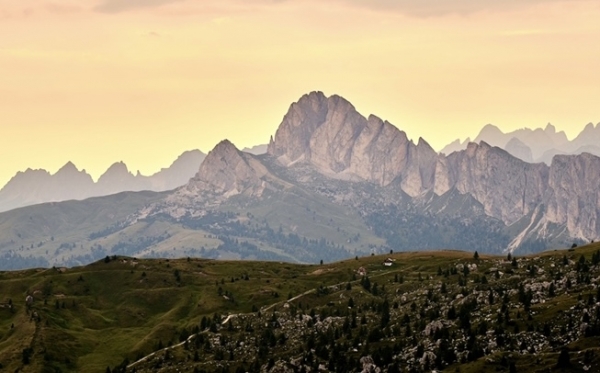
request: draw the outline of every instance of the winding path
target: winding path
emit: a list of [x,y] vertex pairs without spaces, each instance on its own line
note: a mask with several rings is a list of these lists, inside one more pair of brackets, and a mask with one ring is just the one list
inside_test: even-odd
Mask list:
[[[149,359],[159,353],[173,349],[182,346],[186,343],[194,339],[198,334],[193,334],[187,338],[186,341],[170,346],[164,348],[153,352],[132,363],[127,365],[127,369],[131,368]],[[265,312],[280,304],[291,302],[296,300],[311,293],[316,292],[316,289],[311,289],[287,300],[281,301],[276,302],[268,306],[261,308],[261,312]],[[256,312],[251,312],[249,313],[244,313],[232,314],[228,315],[222,323],[224,325],[233,318],[245,315],[251,315]],[[386,271],[382,272],[370,277],[372,278],[382,276],[387,274],[396,272],[400,272],[400,268],[396,270]],[[328,288],[332,288],[341,286],[348,283],[348,281],[347,281],[328,286]],[[351,283],[357,283],[361,280],[355,280],[353,281],[349,281]]]

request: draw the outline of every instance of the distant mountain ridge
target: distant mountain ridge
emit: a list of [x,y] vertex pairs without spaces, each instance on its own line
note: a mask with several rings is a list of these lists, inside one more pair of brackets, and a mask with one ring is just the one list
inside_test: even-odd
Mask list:
[[[544,128],[531,129],[525,128],[506,133],[502,132],[499,128],[491,124],[485,125],[473,142],[478,143],[483,141],[491,145],[504,149],[514,156],[527,162],[534,163],[542,162],[550,165],[554,156],[559,154],[568,155],[576,155],[586,152],[600,157],[600,124],[588,123],[581,133],[572,140],[568,140],[564,131],[557,132],[553,125],[549,124]],[[444,147],[439,153],[448,154],[465,149],[471,140],[468,138],[463,142],[456,140]]]
[[114,194],[126,191],[140,191],[144,190],[157,191],[171,190],[185,184],[197,171],[205,156],[200,150],[185,151],[168,168],[164,168],[150,176],[131,173],[123,162],[118,162],[111,165],[105,173],[101,175],[96,183],[85,170],[79,170],[72,162],[68,162],[54,174],[42,169],[34,170],[30,169],[16,174],[0,191],[0,212],[30,205],[48,202],[58,202],[68,200],[82,200],[87,198]]
[[[265,153],[257,155],[238,150],[229,140],[223,140],[209,152],[190,179],[177,189],[160,193],[146,192],[122,193],[105,197],[27,207],[0,214],[0,268],[18,268],[41,265],[79,265],[110,255],[181,257],[188,256],[228,259],[260,259],[316,263],[353,257],[359,254],[428,249],[459,249],[491,253],[529,253],[598,239],[600,235],[600,158],[591,154],[555,155],[550,164],[525,162],[503,149],[483,141],[468,143],[465,149],[446,154],[436,152],[423,138],[414,143],[401,129],[373,115],[364,117],[342,96],[311,92],[290,105]],[[526,137],[546,136],[557,143],[563,136],[550,126],[543,130],[523,130],[519,138],[505,136],[491,125],[481,134],[526,157],[534,157]],[[102,180],[103,188],[118,183],[133,185],[136,179],[122,164],[115,164]],[[60,174],[78,173],[74,166],[68,164]],[[590,138],[597,128],[588,128]],[[38,172],[27,177],[44,177]]]
[[261,145],[256,145],[249,148],[247,147],[241,150],[244,152],[256,155],[261,155],[267,153],[268,148],[268,144],[259,144]]

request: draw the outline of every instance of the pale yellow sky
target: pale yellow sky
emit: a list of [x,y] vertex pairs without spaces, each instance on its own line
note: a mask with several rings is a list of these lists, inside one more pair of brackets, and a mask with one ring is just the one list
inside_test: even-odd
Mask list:
[[240,148],[267,142],[276,129],[291,102],[312,90],[345,96],[365,115],[372,113],[390,121],[416,141],[421,135],[437,150],[456,138],[475,137],[482,126],[490,122],[507,131],[522,127],[539,127],[551,122],[571,138],[589,122],[600,123],[600,5],[599,1],[505,0],[332,0],[204,0],[0,0],[0,182],[1,186],[20,169],[41,168],[54,172],[69,160],[97,177],[113,162],[123,160],[131,170],[149,174],[169,165],[182,151],[198,148],[205,152],[226,137]]

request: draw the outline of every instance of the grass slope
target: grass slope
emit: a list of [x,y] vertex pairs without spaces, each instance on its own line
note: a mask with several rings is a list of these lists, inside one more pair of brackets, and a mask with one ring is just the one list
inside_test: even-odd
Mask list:
[[[40,372],[78,371],[105,372],[107,367],[130,366],[129,371],[252,371],[312,370],[322,364],[326,371],[360,371],[362,357],[369,356],[385,371],[395,371],[394,362],[404,371],[433,367],[434,361],[422,362],[429,352],[442,356],[435,339],[452,341],[456,357],[438,361],[443,370],[466,372],[509,371],[509,361],[520,372],[542,372],[555,367],[560,346],[571,349],[572,371],[582,371],[583,365],[600,366],[599,336],[581,334],[583,309],[592,314],[589,324],[597,321],[594,315],[595,280],[588,285],[584,278],[600,276],[600,266],[591,264],[592,256],[600,249],[600,245],[594,244],[577,250],[551,252],[535,257],[520,258],[516,267],[503,258],[482,255],[477,261],[471,253],[454,251],[401,253],[364,257],[323,265],[301,265],[273,262],[218,261],[195,259],[136,259],[120,257],[75,268],[0,272],[0,363],[5,371]],[[533,302],[526,308],[520,301],[516,291],[522,283],[529,289],[549,279],[556,283],[556,293],[547,297],[548,288],[533,293]],[[465,330],[461,317],[454,319],[445,316],[452,305],[459,312],[474,300],[476,305],[470,312],[470,327]],[[488,347],[485,332],[498,331],[498,327],[506,331],[504,348]],[[434,320],[442,323],[444,333],[435,338],[425,332]],[[474,271],[454,273],[451,269],[476,264]],[[357,270],[363,267],[370,281],[368,289]],[[155,351],[159,353],[135,365],[129,364]],[[394,260],[391,267],[382,266],[382,261],[389,256]],[[382,322],[382,309],[388,307],[388,322]],[[481,357],[473,352],[479,345],[485,351]],[[32,304],[26,304],[26,295],[33,296]],[[496,298],[495,302],[486,301],[490,293]],[[540,330],[549,324],[547,337]],[[178,347],[163,349],[189,340]]]

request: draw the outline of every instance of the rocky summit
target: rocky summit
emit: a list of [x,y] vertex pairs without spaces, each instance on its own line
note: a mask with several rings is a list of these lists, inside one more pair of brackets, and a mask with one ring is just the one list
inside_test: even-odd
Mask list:
[[313,92],[304,96],[290,107],[268,148],[268,154],[277,157],[277,161],[287,166],[303,161],[308,162],[326,176],[347,180],[365,180],[385,187],[397,179],[407,180],[401,187],[410,194],[416,195],[431,186],[433,172],[437,154],[422,138],[417,145],[407,139],[406,134],[391,124],[373,115],[365,118],[346,100],[339,96],[326,97],[322,92]]

